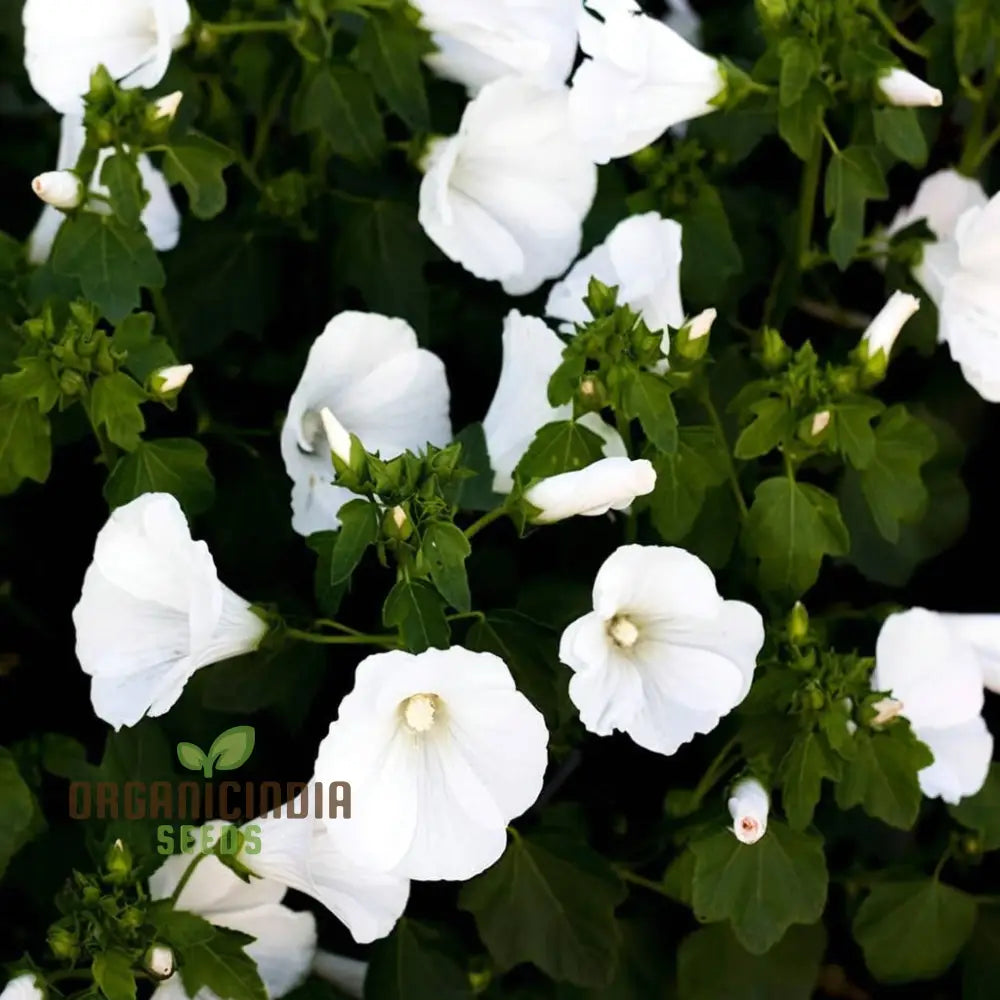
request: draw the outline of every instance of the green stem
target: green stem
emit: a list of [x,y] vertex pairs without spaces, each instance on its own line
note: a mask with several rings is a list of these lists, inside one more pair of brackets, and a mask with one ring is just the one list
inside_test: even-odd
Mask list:
[[709,765],[699,782],[691,794],[691,812],[695,811],[700,805],[705,796],[714,786],[722,775],[726,773],[736,761],[730,757],[738,745],[738,740],[734,737],[725,744]]
[[255,173],[265,152],[272,127],[280,111],[287,90],[294,72],[290,70],[280,82],[257,125],[254,140],[254,144],[249,161],[249,166]]
[[932,878],[936,881],[938,881],[942,870],[949,859],[952,857],[953,851],[950,845],[944,852],[938,862],[934,870]]
[[193,875],[196,868],[207,855],[203,853],[199,853],[191,862],[185,870],[173,892],[170,897],[171,906],[175,907],[184,889]]
[[974,173],[978,173],[989,154],[1000,140],[1000,124],[998,124],[981,145],[973,167]]
[[995,67],[987,73],[971,123],[964,140],[963,150],[958,169],[964,175],[974,178],[982,161],[988,153],[991,145],[997,141],[993,132],[985,145],[983,137],[986,129],[987,119],[999,79]]
[[877,0],[873,0],[869,7],[870,11],[886,32],[897,44],[908,51],[925,59],[929,58],[929,53],[927,49],[909,39],[899,31],[894,22],[881,8]]
[[833,154],[839,156],[841,151],[839,146],[834,139],[825,122],[825,120],[820,120],[820,131],[827,143],[830,147]]
[[385,635],[367,634],[325,635],[294,628],[288,628],[284,631],[290,637],[301,641],[327,645],[359,645],[363,644],[381,646],[387,648],[398,648],[398,638],[393,635]]
[[180,346],[176,330],[162,289],[151,287],[150,292],[155,312],[169,345],[179,360]]
[[314,624],[320,626],[335,629],[349,635],[357,637],[365,636],[362,632],[331,619],[320,618],[316,620]]
[[255,33],[293,33],[300,27],[299,21],[274,21],[250,21],[227,23],[221,23],[203,22],[201,27],[204,32],[217,35],[231,35]]
[[707,413],[724,452],[726,456],[728,480],[742,520],[746,520],[749,511],[740,486],[738,474],[721,419],[706,387],[701,396],[701,402]]
[[796,270],[801,271],[807,254],[811,247],[811,241],[822,159],[822,138],[818,132],[814,138],[812,149],[802,174],[799,205],[799,223]]
[[[616,426],[626,451],[626,455],[630,460],[633,455],[630,421],[620,412],[615,411]],[[636,542],[638,534],[638,518],[631,504],[625,518],[624,531],[626,544],[632,544]]]
[[94,436],[99,446],[102,461],[106,466],[109,472],[113,469],[117,461],[117,452],[104,429],[98,426],[93,417],[89,401],[84,406]]
[[471,525],[465,529],[464,533],[467,539],[471,539],[482,530],[492,523],[505,515],[507,511],[506,504],[504,504],[483,515]]
[[661,883],[655,881],[636,874],[624,867],[620,866],[615,866],[616,873],[625,881],[643,887],[668,898],[672,898],[665,888]]
[[450,622],[473,618],[481,621],[485,620],[485,614],[480,611],[475,610],[467,612],[463,612],[446,615],[446,620]]

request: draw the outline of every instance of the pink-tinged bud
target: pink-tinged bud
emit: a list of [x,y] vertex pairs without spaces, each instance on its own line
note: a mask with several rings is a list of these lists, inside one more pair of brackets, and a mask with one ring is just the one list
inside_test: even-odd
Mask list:
[[865,331],[861,341],[867,345],[869,358],[875,355],[884,350],[887,359],[903,326],[919,309],[920,301],[917,297],[900,291],[895,291]]
[[940,107],[943,102],[943,94],[939,89],[932,87],[920,78],[902,68],[892,68],[879,79],[878,87],[883,97],[891,104],[902,107]]
[[753,778],[745,778],[733,787],[728,803],[728,808],[733,821],[733,833],[742,843],[750,845],[760,840],[766,832],[769,809],[769,796],[760,782]]
[[48,171],[35,177],[32,183],[32,190],[42,201],[59,209],[67,210],[78,207],[83,200],[83,184],[79,177],[71,170]]

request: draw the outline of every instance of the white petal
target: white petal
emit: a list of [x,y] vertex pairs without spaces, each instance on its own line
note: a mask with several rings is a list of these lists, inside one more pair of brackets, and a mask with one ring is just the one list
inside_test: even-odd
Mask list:
[[979,182],[952,169],[945,169],[928,176],[922,181],[912,205],[900,211],[888,229],[890,236],[920,219],[925,219],[928,226],[940,241],[953,240],[959,218],[970,208],[984,208],[988,200]]
[[[253,879],[247,884],[216,857],[208,855],[199,862],[178,900],[179,908],[208,917],[279,903],[287,891],[284,885],[265,879]],[[195,855],[179,854],[168,857],[149,878],[150,897],[156,901],[170,897],[184,873],[195,859]],[[213,824],[220,829],[224,824]]]
[[35,975],[31,973],[24,973],[8,981],[0,994],[0,1000],[44,1000],[45,995],[38,985]]
[[648,495],[655,487],[656,475],[651,463],[646,460],[630,460],[624,457],[603,458],[582,469],[546,478],[526,490],[525,499],[541,512],[533,519],[538,523],[552,523],[575,515],[592,516],[602,515],[612,508],[619,510],[626,508],[639,496]]
[[974,649],[981,669],[985,687],[994,692],[1000,693],[1000,614],[940,614],[950,631],[959,636]]
[[365,980],[368,968],[368,963],[320,950],[314,960],[313,971],[319,977],[331,983],[349,996],[362,1000]]
[[986,780],[992,756],[993,740],[981,716],[977,716],[968,721],[951,727],[928,727],[917,730],[917,737],[929,747],[935,758],[933,764],[919,772],[920,787],[927,797],[938,797],[951,804],[955,804],[963,798],[973,795],[981,789]]

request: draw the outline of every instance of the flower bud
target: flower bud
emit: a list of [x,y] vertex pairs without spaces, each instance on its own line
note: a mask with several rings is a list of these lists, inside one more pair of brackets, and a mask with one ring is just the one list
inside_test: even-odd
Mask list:
[[329,408],[324,407],[320,412],[322,423],[331,451],[346,464],[350,465],[351,457],[351,438],[349,433],[337,419]]
[[884,725],[899,715],[902,711],[904,707],[902,701],[887,697],[874,702],[871,707],[875,710],[876,714],[871,721],[871,725]]
[[754,844],[763,837],[766,831],[769,808],[769,796],[760,782],[753,778],[747,778],[740,781],[733,787],[728,803],[728,808],[733,821],[733,832],[743,844]]
[[77,935],[67,927],[57,925],[52,928],[48,935],[48,945],[53,955],[58,959],[73,962],[80,956],[80,945]]
[[144,966],[153,977],[161,980],[169,978],[173,974],[175,962],[173,950],[169,947],[161,944],[154,944],[147,950],[144,960]]
[[132,870],[132,857],[129,849],[119,837],[109,849],[105,857],[105,870],[110,879],[115,882],[124,881],[130,874]]
[[707,308],[692,319],[688,325],[689,331],[689,340],[692,341],[698,340],[708,335],[717,317],[717,310],[714,308]]
[[193,365],[188,364],[163,367],[153,373],[150,379],[150,384],[153,392],[158,395],[163,396],[178,392],[183,387],[193,370]]
[[59,209],[65,210],[74,209],[82,203],[84,191],[82,180],[72,170],[59,170],[42,173],[32,180],[32,189],[40,200]]
[[809,618],[808,613],[801,601],[797,601],[789,614],[787,622],[787,632],[789,640],[793,643],[798,644],[807,638],[809,631]]
[[920,306],[920,301],[917,297],[900,291],[895,291],[865,331],[860,344],[867,350],[867,358],[873,358],[881,352],[888,358],[895,342],[903,326],[911,316],[917,312]]
[[762,364],[769,371],[776,371],[786,365],[791,357],[791,351],[777,330],[767,326],[763,332],[761,355]]
[[80,372],[71,369],[67,369],[60,375],[60,392],[68,398],[76,397],[83,392],[86,386],[86,382]]
[[884,98],[891,104],[902,107],[940,107],[943,102],[943,94],[939,89],[934,88],[918,77],[904,69],[898,67],[889,70],[881,76],[878,82],[878,88]]
[[154,117],[160,119],[174,120],[183,96],[183,92],[178,90],[155,101],[153,106],[154,110]]
[[829,410],[823,410],[813,416],[810,430],[812,437],[817,437],[823,433],[830,424],[831,414]]

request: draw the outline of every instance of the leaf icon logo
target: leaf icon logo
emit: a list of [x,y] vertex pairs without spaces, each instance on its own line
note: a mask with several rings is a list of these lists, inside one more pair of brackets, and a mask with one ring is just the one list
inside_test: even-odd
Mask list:
[[205,778],[211,778],[215,770],[234,770],[246,762],[252,754],[255,743],[255,729],[249,725],[241,725],[229,729],[220,734],[213,742],[207,754],[195,744],[188,742],[180,742],[177,746],[177,757],[182,766],[189,770],[202,772]]

